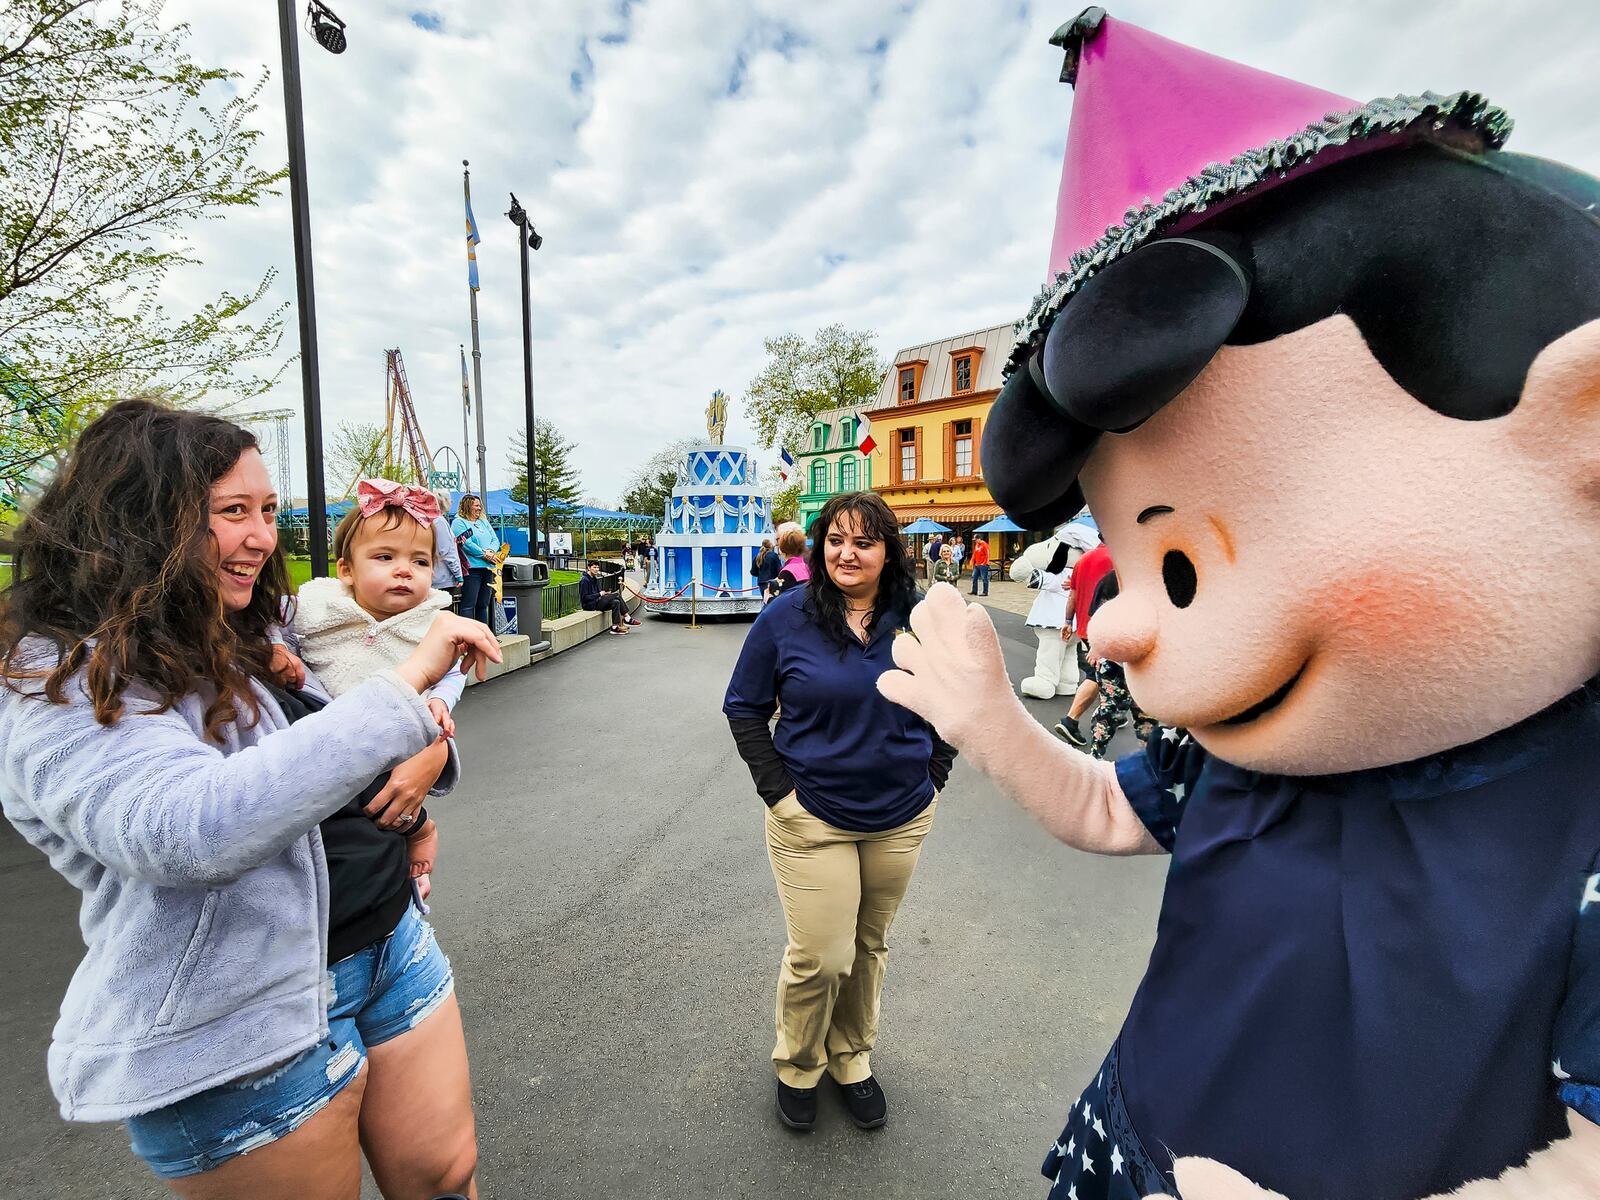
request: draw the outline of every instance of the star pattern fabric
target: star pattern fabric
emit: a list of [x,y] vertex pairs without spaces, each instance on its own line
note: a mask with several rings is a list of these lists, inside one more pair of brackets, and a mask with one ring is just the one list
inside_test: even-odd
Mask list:
[[1176,1194],[1176,1187],[1150,1159],[1132,1128],[1122,1103],[1117,1075],[1117,1047],[1113,1048],[1099,1072],[1072,1109],[1062,1135],[1047,1153],[1041,1172],[1052,1182],[1048,1200],[1138,1200],[1150,1194]]

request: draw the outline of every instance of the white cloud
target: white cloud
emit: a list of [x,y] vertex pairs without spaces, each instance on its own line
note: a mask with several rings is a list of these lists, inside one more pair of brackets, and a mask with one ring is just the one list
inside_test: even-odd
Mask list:
[[[491,487],[506,483],[506,450],[523,435],[517,246],[504,210],[514,189],[547,240],[533,259],[535,395],[538,409],[575,441],[585,492],[615,498],[630,470],[664,442],[699,431],[708,394],[719,386],[735,396],[729,440],[750,438],[736,398],[761,365],[763,338],[837,321],[877,330],[881,352],[1018,315],[1042,278],[1070,100],[1047,36],[1072,11],[1038,3],[974,5],[963,0],[781,4],[774,0],[529,0],[488,6],[464,0],[340,0],[351,48],[336,59],[301,37],[325,424],[380,416],[384,348],[401,346],[430,442],[460,444],[458,343],[468,341],[460,162],[470,158],[483,285],[480,302]],[[1319,5],[1237,0],[1186,9],[1139,0],[1112,13],[1177,40],[1354,97],[1470,87],[1484,92],[1518,118],[1512,146],[1600,172],[1591,57],[1600,41],[1600,8],[1554,0],[1524,7],[1512,23],[1490,2]],[[196,231],[205,268],[174,283],[174,304],[191,303],[277,267],[276,298],[295,296],[287,197]],[[272,68],[259,115],[273,162],[285,158],[276,19],[270,6],[174,0],[166,16],[191,22],[195,56],[255,76]],[[299,408],[298,369],[288,372],[270,403]]]

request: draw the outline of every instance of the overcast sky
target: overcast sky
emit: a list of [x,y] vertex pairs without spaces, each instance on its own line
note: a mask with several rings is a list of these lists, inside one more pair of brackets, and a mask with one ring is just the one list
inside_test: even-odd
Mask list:
[[[532,261],[536,406],[574,442],[584,493],[616,501],[631,470],[664,442],[702,432],[706,400],[719,386],[734,397],[729,442],[750,442],[739,396],[763,362],[762,339],[836,322],[877,331],[880,353],[1016,318],[1042,282],[1071,95],[1047,37],[1079,4],[785,0],[335,0],[349,27],[349,51],[337,58],[301,37],[325,425],[382,418],[384,348],[401,347],[430,446],[461,444],[458,344],[468,340],[460,160],[471,159],[482,289],[479,294],[491,488],[507,484],[506,446],[523,435],[517,248],[506,193],[515,189],[546,241]],[[1181,6],[1140,0],[1109,11],[1163,35],[1352,97],[1474,88],[1509,110],[1518,124],[1509,148],[1554,157],[1600,175],[1600,4],[1585,0],[1301,4],[1288,0],[1222,0]],[[269,80],[257,117],[270,166],[286,160],[275,5],[214,0],[172,0],[165,17],[192,23],[195,58]],[[277,269],[276,298],[295,298],[288,195],[199,229],[193,241],[206,265],[169,284],[176,305],[193,304]],[[286,372],[270,405],[300,407],[299,368]],[[295,493],[306,479],[296,427]]]

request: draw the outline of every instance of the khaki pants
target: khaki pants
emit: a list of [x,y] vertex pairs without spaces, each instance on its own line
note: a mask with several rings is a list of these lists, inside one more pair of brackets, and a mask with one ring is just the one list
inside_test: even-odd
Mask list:
[[876,834],[841,830],[809,814],[792,794],[766,811],[766,839],[789,933],[777,989],[775,1063],[777,1077],[789,1087],[815,1087],[825,1070],[840,1084],[858,1083],[871,1075],[870,1054],[876,1039],[887,950],[887,933],[911,879],[924,838],[932,824],[937,800],[906,825]]

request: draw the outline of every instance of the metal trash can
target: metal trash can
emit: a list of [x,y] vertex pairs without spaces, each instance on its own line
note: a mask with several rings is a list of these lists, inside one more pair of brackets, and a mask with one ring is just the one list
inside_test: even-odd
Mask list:
[[544,561],[521,557],[508,557],[502,566],[502,601],[509,632],[521,634],[529,638],[531,652],[536,653],[548,647],[542,635],[542,593],[549,580],[549,566]]

